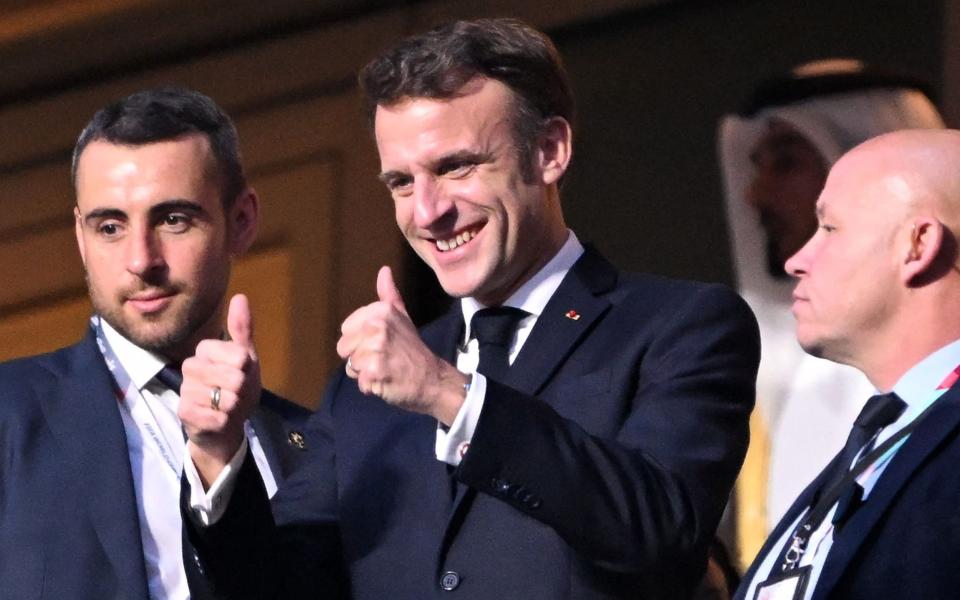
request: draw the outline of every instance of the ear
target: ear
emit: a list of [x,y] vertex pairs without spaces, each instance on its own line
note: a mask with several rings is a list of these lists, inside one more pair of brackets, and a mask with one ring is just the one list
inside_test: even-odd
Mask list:
[[79,251],[83,264],[86,265],[85,251],[85,247],[83,234],[82,217],[78,206],[75,206],[73,211],[75,219],[75,233]]
[[537,157],[543,182],[548,185],[558,182],[568,167],[572,154],[572,130],[567,120],[561,117],[552,117],[546,123],[540,136]]
[[235,256],[239,256],[248,250],[254,240],[259,222],[259,200],[255,190],[248,185],[237,198],[227,214],[228,238],[230,253]]
[[922,279],[932,271],[943,247],[946,233],[944,225],[936,219],[929,217],[921,217],[913,219],[906,251],[901,269],[903,282],[908,285]]

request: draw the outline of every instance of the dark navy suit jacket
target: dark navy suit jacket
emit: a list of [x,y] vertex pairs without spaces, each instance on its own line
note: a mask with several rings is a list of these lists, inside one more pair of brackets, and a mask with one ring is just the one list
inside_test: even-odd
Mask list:
[[[112,381],[92,333],[78,344],[49,354],[0,363],[0,598],[7,600],[147,600],[147,585],[135,496],[125,434]],[[252,421],[278,484],[307,453],[288,443],[288,427],[297,422],[305,423],[309,412],[265,391],[259,409]]]
[[[456,470],[434,457],[435,419],[391,407],[375,396],[365,396],[342,372],[329,383],[321,409],[308,426],[309,460],[278,493],[274,505],[278,529],[272,529],[265,496],[255,494],[256,472],[245,466],[224,519],[212,528],[191,532],[218,562],[208,572],[216,589],[229,598],[335,598],[340,593],[361,599],[514,599],[682,598],[697,585],[704,569],[706,551],[746,449],[759,349],[756,323],[743,302],[725,287],[622,274],[589,249],[573,268],[545,308],[504,381],[488,381],[485,403],[469,452]],[[452,362],[464,327],[458,305],[450,313],[422,331],[423,340],[439,355]],[[271,537],[275,542],[267,550],[258,543]]]
[[[960,573],[956,558],[960,545],[960,392],[960,386],[955,385],[936,401],[937,405],[911,435],[884,470],[865,502],[854,511],[836,535],[811,599],[816,600],[831,598],[848,600],[887,599],[943,599],[960,597]],[[800,495],[771,534],[747,573],[735,598],[742,599],[757,568],[793,521],[809,506],[815,493],[823,487],[837,457]]]

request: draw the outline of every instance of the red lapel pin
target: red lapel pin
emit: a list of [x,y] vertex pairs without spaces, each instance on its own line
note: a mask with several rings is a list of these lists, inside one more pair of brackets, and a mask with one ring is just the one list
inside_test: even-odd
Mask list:
[[576,321],[580,319],[581,315],[576,311],[572,309],[566,312],[565,315],[566,318]]

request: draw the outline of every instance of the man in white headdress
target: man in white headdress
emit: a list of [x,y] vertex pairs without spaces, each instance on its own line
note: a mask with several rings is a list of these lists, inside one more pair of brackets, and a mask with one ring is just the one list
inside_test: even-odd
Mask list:
[[[816,229],[815,203],[830,167],[843,153],[867,139],[894,130],[910,128],[942,128],[944,124],[922,82],[875,71],[854,60],[832,59],[801,65],[787,77],[761,83],[744,112],[724,117],[719,127],[719,151],[724,177],[728,222],[738,288],[759,319],[763,353],[758,378],[754,439],[759,445],[769,444],[768,464],[761,457],[753,476],[761,479],[751,492],[759,497],[738,496],[740,517],[764,522],[765,536],[801,491],[843,445],[853,419],[873,389],[860,371],[805,354],[796,340],[790,306],[794,283],[785,273],[783,263],[801,247]],[[751,541],[740,534],[741,551],[746,559],[751,557],[762,537]]]

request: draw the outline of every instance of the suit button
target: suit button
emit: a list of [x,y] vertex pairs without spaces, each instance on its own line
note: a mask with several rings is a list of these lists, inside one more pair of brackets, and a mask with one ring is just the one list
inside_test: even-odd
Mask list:
[[199,575],[203,576],[205,575],[203,566],[201,562],[200,558],[197,552],[194,549],[191,554],[192,554],[192,559],[195,566]]
[[540,507],[541,503],[541,499],[533,494],[527,494],[521,499],[521,503],[526,507],[532,509],[536,509]]
[[448,591],[452,591],[458,587],[461,581],[460,575],[454,571],[447,571],[442,576],[440,580],[440,585],[443,590]]
[[511,490],[512,485],[508,480],[501,479],[494,477],[491,482],[492,487],[494,491],[500,494],[504,495],[508,494]]

